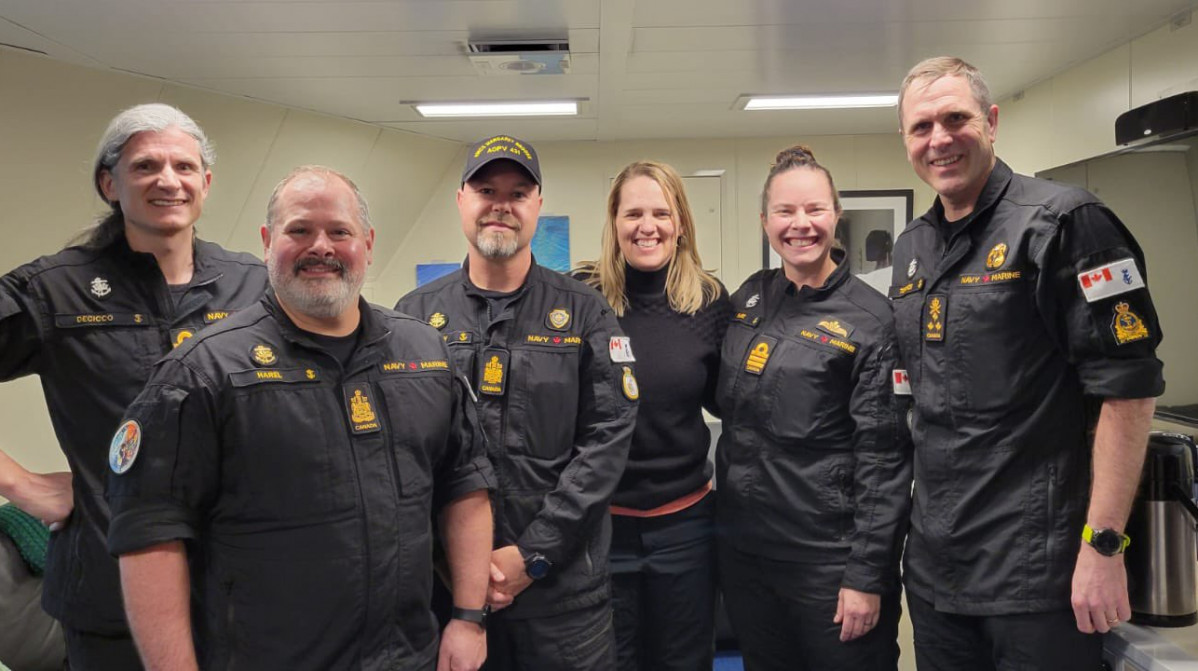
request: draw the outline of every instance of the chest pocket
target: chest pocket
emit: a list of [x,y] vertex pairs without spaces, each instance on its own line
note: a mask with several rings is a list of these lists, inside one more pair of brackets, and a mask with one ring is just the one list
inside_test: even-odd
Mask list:
[[565,462],[572,454],[579,399],[580,346],[540,346],[527,344],[512,349],[507,393],[509,397],[506,421],[506,447],[508,454],[520,454],[556,462]]
[[836,444],[853,430],[851,421],[846,423],[854,355],[822,345],[784,337],[779,343],[762,376],[763,393],[758,402],[765,404],[768,412],[765,424],[775,436],[784,440],[804,441],[818,439],[819,443],[805,446],[818,448],[822,442],[833,439]]
[[394,456],[392,462],[397,471],[396,479],[400,484],[401,494],[404,498],[419,497],[427,493],[432,487],[432,473],[445,455],[450,440],[456,439],[452,423],[454,407],[451,373],[447,370],[383,375],[377,383],[382,395],[384,408],[390,429],[391,448]]
[[1020,372],[1039,369],[1030,359],[1052,351],[1047,333],[1035,307],[1029,279],[1021,274],[1018,278],[991,284],[962,284],[962,278],[972,278],[969,274],[952,278],[954,285],[949,295],[945,328],[945,343],[948,359],[949,404],[961,410],[980,412],[1008,412],[1032,396],[1022,393],[1026,386],[1052,382],[1023,379]]
[[222,485],[233,509],[244,511],[245,518],[268,524],[280,521],[327,519],[353,509],[357,500],[356,480],[348,438],[348,428],[335,391],[314,384],[265,383],[239,389],[231,397],[238,411],[229,413],[223,432],[226,449],[222,463]]

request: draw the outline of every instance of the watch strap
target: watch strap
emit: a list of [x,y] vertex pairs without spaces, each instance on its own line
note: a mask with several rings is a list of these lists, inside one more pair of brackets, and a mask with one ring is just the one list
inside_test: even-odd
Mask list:
[[[1112,556],[1123,553],[1129,546],[1131,542],[1130,536],[1125,535],[1108,528],[1098,529],[1093,529],[1088,523],[1083,525],[1082,536],[1082,540],[1105,556]],[[1100,550],[1095,544],[1095,539],[1096,535],[1107,532],[1114,534],[1119,540],[1119,544],[1117,549],[1110,553]]]
[[490,606],[485,606],[480,609],[475,609],[461,608],[454,606],[451,613],[451,618],[474,623],[484,628],[490,612]]

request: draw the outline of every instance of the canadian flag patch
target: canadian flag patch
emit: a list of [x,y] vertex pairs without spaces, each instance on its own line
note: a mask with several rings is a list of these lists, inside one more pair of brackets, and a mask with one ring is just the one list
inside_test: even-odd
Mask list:
[[910,395],[912,394],[908,372],[904,369],[894,369],[892,374],[893,390],[895,395]]
[[1111,263],[1081,272],[1077,275],[1078,281],[1086,301],[1090,303],[1141,288],[1145,285],[1133,258],[1126,258]]

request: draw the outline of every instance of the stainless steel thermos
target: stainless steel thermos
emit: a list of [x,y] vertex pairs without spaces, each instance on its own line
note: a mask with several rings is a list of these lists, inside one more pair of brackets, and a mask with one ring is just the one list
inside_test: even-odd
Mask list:
[[1126,566],[1133,623],[1155,626],[1186,626],[1198,622],[1198,597],[1196,593],[1196,573],[1198,569],[1195,528],[1198,523],[1198,508],[1194,504],[1195,464],[1195,445],[1192,437],[1175,433],[1153,432],[1150,437],[1141,481],[1126,532],[1132,541],[1126,552]]

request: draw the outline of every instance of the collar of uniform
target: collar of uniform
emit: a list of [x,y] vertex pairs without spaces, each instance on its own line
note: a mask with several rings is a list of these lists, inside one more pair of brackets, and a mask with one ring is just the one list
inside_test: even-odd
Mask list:
[[833,290],[845,281],[849,274],[849,270],[845,251],[834,247],[830,252],[832,260],[836,263],[836,267],[821,287],[804,286],[800,289],[786,277],[784,271],[780,271],[780,276],[786,280],[786,291],[788,295],[794,295],[815,300],[821,300],[831,294]]
[[1013,172],[1001,159],[996,158],[996,162],[971,213],[957,222],[947,222],[944,216],[943,204],[940,197],[936,197],[928,219],[934,226],[938,223],[952,225],[955,233],[967,226],[962,226],[957,230],[957,224],[963,222],[967,225],[980,218],[981,214],[995,205],[1005,192],[1011,180]]
[[[190,285],[194,286],[212,281],[218,278],[223,273],[219,268],[211,265],[211,258],[219,247],[213,243],[200,240],[193,233],[192,242],[193,264],[193,276]],[[156,259],[152,253],[135,251],[129,245],[126,237],[122,234],[117,236],[109,246],[111,251],[139,270],[158,269],[158,265]]]
[[[308,332],[296,326],[279,303],[273,288],[268,288],[262,300],[266,310],[276,321],[284,338],[296,343],[312,348],[320,348],[319,344],[314,340]],[[359,305],[361,337],[359,341],[359,349],[370,346],[386,337],[391,332],[376,317],[370,304],[360,295],[358,299]]]
[[[486,298],[484,290],[478,287],[470,280],[469,273],[469,258],[467,257],[463,262],[460,272],[460,278],[465,291],[466,295],[481,298]],[[531,282],[536,276],[539,280],[539,273],[543,270],[537,263],[534,256],[528,273],[523,284],[511,294],[514,300],[522,296],[526,291]]]

